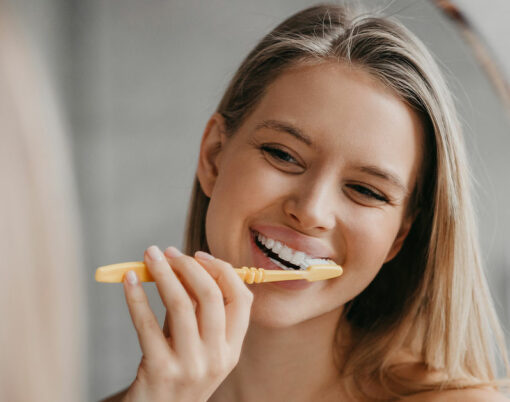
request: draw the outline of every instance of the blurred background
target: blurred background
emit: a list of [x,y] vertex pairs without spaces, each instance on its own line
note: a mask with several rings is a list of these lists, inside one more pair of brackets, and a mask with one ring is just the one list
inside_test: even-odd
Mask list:
[[[213,113],[230,78],[243,58],[261,37],[287,16],[317,2],[302,0],[171,1],[151,0],[11,0],[6,3],[26,35],[36,56],[49,75],[73,155],[84,241],[83,262],[88,315],[82,319],[87,323],[86,378],[87,400],[97,400],[128,385],[134,378],[141,354],[125,303],[121,285],[96,284],[92,277],[97,266],[124,261],[141,260],[145,248],[152,244],[182,247],[182,236],[201,135],[209,116]],[[387,15],[395,15],[428,45],[440,64],[453,91],[461,117],[476,183],[476,201],[484,259],[497,310],[505,328],[510,326],[510,301],[505,290],[510,283],[510,208],[506,205],[510,195],[510,123],[508,110],[455,23],[427,0],[377,1],[364,1],[384,10]],[[503,43],[510,35],[510,3],[504,0],[491,1],[457,0],[456,4],[472,23],[482,44],[488,44],[493,59],[505,75],[510,73],[510,49]],[[164,312],[153,285],[145,285],[154,309],[162,321]]]

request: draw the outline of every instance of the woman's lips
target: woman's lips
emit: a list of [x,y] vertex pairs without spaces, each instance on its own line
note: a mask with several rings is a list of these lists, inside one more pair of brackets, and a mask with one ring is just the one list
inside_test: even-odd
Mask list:
[[[250,231],[250,240],[252,251],[253,257],[253,261],[256,267],[271,270],[283,270],[271,261],[267,256],[255,243],[254,237],[255,235],[253,231]],[[255,285],[258,286],[266,286],[272,284],[282,288],[295,290],[304,289],[312,285],[313,283],[303,279],[304,280],[279,281],[275,282],[271,282],[267,284],[261,285]]]

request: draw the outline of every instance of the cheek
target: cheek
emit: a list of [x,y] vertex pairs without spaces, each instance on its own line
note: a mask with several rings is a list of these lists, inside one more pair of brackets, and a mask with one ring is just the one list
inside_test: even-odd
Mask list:
[[257,219],[274,218],[275,214],[273,208],[278,205],[277,201],[282,189],[282,181],[274,174],[266,170],[256,161],[245,158],[236,158],[236,160],[225,164],[219,174],[212,192],[206,218],[206,236],[211,252],[219,258],[233,258],[233,254],[238,247],[239,241],[243,241],[248,234],[248,226]]
[[226,213],[236,213],[236,211],[244,211],[245,214],[250,210],[266,207],[274,202],[284,190],[288,182],[282,173],[266,167],[264,161],[260,161],[252,156],[247,158],[237,158],[230,163],[225,165],[223,170],[219,175],[214,188],[211,199],[211,203],[221,204]]
[[380,211],[368,210],[358,206],[363,209],[352,210],[348,220],[343,221],[344,238],[346,242],[345,259],[343,263],[344,273],[341,277],[332,280],[326,288],[331,300],[338,304],[343,304],[356,297],[371,283],[380,270],[393,243],[397,230],[397,225]]
[[351,210],[345,221],[345,230],[348,234],[346,236],[348,250],[346,255],[347,259],[346,263],[355,266],[357,270],[378,271],[384,262],[392,246],[400,224],[397,214],[393,214],[379,209],[357,206]]

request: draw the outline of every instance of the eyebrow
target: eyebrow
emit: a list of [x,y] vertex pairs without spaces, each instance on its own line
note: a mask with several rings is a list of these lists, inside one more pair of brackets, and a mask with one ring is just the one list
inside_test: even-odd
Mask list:
[[[296,127],[289,123],[277,120],[265,120],[256,126],[255,131],[264,128],[270,129],[289,134],[316,150],[317,149],[311,138]],[[398,176],[386,170],[374,165],[365,165],[363,166],[356,166],[355,168],[360,171],[385,180],[391,183],[400,189],[406,196],[409,195],[409,191],[406,185],[405,186]]]
[[303,142],[314,149],[317,149],[311,138],[298,128],[289,123],[276,120],[265,120],[257,125],[256,130],[264,128],[270,129],[289,134],[299,140]]

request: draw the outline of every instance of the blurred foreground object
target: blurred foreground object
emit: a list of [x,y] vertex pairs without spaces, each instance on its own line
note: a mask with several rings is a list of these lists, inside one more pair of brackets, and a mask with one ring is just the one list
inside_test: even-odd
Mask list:
[[82,367],[84,318],[82,281],[79,268],[80,254],[78,225],[72,172],[68,149],[55,101],[44,72],[24,38],[23,33],[10,17],[0,1],[0,180],[2,191],[0,199],[0,250],[2,269],[0,290],[0,401],[18,402],[35,401],[83,401],[84,371]]
[[[482,39],[482,37],[471,22],[466,14],[463,10],[462,5],[457,2],[448,0],[432,0],[433,3],[456,25],[465,41],[471,48],[476,58],[487,75],[496,92],[503,102],[506,109],[510,114],[510,86],[504,70],[491,53],[489,48]],[[495,14],[500,11],[496,5],[491,2],[486,2],[484,7],[492,8]]]

